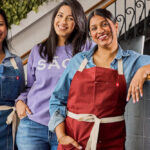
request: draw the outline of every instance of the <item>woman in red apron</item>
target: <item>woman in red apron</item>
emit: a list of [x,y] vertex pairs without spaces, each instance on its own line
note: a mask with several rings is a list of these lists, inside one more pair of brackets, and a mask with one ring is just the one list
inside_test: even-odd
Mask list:
[[[119,45],[118,46],[117,37],[118,25],[110,12],[104,9],[98,9],[89,15],[88,25],[91,37],[97,45],[89,52],[80,53],[73,58],[65,71],[56,88],[50,100],[50,109],[51,119],[49,123],[49,129],[56,132],[59,143],[58,150],[74,150],[78,149],[93,150],[125,150],[125,127],[124,114],[126,102],[132,94],[134,102],[139,100],[139,94],[142,94],[142,86],[147,76],[150,72],[150,56],[142,56],[132,51],[123,51]],[[127,95],[127,87],[129,87],[128,98]]]

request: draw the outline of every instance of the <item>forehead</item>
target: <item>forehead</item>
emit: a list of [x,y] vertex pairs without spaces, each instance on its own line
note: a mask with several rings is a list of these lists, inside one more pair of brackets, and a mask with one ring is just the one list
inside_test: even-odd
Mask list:
[[72,11],[70,7],[71,6],[64,5],[60,7],[57,13],[62,13],[68,15],[72,15]]
[[4,19],[2,15],[0,13],[0,22],[4,22]]
[[107,20],[103,17],[98,15],[94,15],[90,20],[90,26],[93,25],[98,24],[104,21],[105,21]]

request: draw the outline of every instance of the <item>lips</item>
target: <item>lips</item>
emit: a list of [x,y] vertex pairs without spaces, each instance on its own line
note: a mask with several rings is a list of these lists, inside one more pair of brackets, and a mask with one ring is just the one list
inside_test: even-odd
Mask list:
[[98,40],[104,41],[103,40],[107,39],[108,35],[106,34],[101,35],[97,36]]
[[58,25],[58,28],[61,30],[67,30],[69,28],[65,26]]

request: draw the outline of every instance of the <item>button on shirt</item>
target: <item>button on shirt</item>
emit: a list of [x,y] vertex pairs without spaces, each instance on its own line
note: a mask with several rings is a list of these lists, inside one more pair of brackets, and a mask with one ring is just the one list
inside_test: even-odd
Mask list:
[[[49,129],[50,131],[54,131],[55,127],[60,123],[63,122],[66,116],[66,108],[69,91],[71,82],[81,63],[85,57],[88,59],[88,64],[87,62],[86,68],[89,68],[97,66],[93,63],[93,54],[96,49],[97,49],[97,45],[89,51],[79,53],[72,58],[63,74],[58,83],[51,97],[50,102],[50,112],[51,118],[49,124]],[[118,59],[122,58],[123,62],[123,70],[125,77],[127,85],[127,89],[128,88],[132,78],[136,72],[139,68],[145,65],[150,64],[150,56],[146,55],[142,55],[134,51],[130,50],[123,50],[119,45],[117,54],[115,58],[112,62],[110,66],[111,68],[116,70],[118,69],[117,62]]]

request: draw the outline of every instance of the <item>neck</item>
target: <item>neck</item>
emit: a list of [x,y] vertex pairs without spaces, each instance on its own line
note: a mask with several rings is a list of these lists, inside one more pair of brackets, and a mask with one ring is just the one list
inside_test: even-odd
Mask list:
[[64,46],[65,44],[66,39],[62,37],[59,37],[58,42],[58,46]]
[[0,43],[0,53],[3,52],[2,47],[2,43]]
[[104,48],[98,47],[97,54],[98,55],[101,57],[103,57],[103,59],[107,58],[105,59],[114,58],[116,56],[118,49],[118,45],[112,48],[106,48],[108,49]]
[[103,67],[110,68],[110,65],[111,63],[114,59],[117,53],[118,49],[118,44],[117,46],[110,49],[111,48],[106,48],[98,47],[98,50],[94,53],[93,58],[94,62],[96,65],[97,66]]
[[2,49],[2,45],[0,45],[0,64],[1,64],[5,56],[5,54]]

